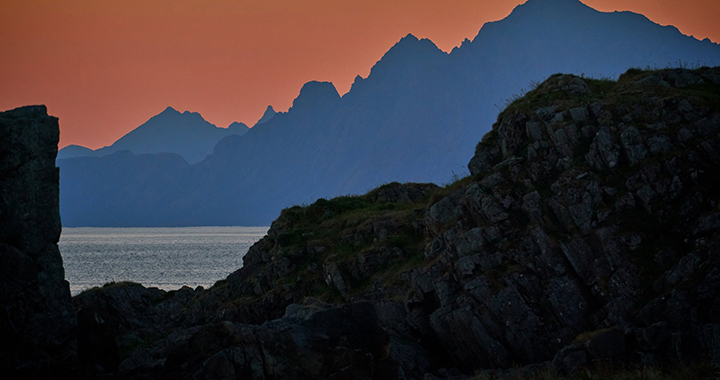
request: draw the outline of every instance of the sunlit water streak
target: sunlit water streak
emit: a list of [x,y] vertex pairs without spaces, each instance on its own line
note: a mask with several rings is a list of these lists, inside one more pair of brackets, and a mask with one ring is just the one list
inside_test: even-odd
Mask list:
[[181,228],[63,228],[59,246],[64,261],[65,275],[73,295],[91,287],[100,286],[108,282],[131,281],[168,290],[177,289],[185,285],[192,287],[200,286],[209,287],[242,266],[242,259],[252,245],[266,234],[268,227],[185,227]]

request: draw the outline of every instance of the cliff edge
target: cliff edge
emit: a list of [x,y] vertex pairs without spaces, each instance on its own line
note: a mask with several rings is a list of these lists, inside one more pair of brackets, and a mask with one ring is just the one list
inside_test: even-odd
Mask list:
[[59,134],[58,119],[47,115],[45,106],[28,106],[0,113],[0,263],[0,303],[3,307],[0,314],[0,373],[11,378],[58,378],[66,376],[68,368],[74,364],[75,344],[74,331],[76,319],[57,244],[61,231],[59,208],[59,171],[55,166]]

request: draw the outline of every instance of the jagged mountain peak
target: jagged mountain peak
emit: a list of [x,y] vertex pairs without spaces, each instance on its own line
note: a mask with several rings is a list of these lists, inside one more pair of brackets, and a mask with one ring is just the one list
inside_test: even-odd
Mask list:
[[171,107],[167,107],[164,111],[154,116],[131,132],[132,133],[138,130],[158,129],[156,128],[176,130],[191,126],[194,128],[200,127],[213,128],[217,128],[214,124],[210,123],[203,118],[201,114],[197,112],[185,111],[182,113]]
[[[229,137],[222,140],[224,149],[209,150],[217,153],[202,165],[202,170],[185,175],[193,187],[160,184],[160,189],[173,188],[182,206],[176,211],[154,207],[157,223],[180,223],[175,216],[182,214],[184,223],[196,225],[256,225],[270,222],[280,209],[321,197],[358,193],[378,184],[394,181],[432,182],[443,183],[454,173],[465,173],[466,159],[493,122],[504,101],[528,86],[560,71],[598,77],[615,77],[631,67],[658,67],[680,60],[720,66],[720,48],[693,39],[628,13],[606,13],[589,10],[574,18],[563,15],[529,18],[518,17],[518,12],[486,29],[477,41],[466,42],[457,54],[448,56],[430,42],[410,35],[397,42],[365,79],[358,77],[350,91],[340,99],[331,83],[311,82],[304,86],[290,111],[282,113],[243,138]],[[87,214],[97,213],[96,208],[76,192],[65,191],[63,201]],[[118,207],[103,215],[136,215],[142,221],[146,208]],[[71,209],[64,217],[73,223],[81,223],[82,214]],[[79,181],[95,185],[83,169]],[[524,7],[541,6],[544,2],[535,0]],[[582,2],[562,3],[583,8]],[[177,136],[176,129],[165,136]],[[97,172],[108,171],[102,166]]]
[[396,46],[410,45],[411,44],[416,43],[420,41],[416,36],[411,33],[408,33],[408,34],[400,39],[395,45]]
[[402,55],[407,56],[409,55],[418,56],[441,53],[443,52],[429,39],[425,38],[419,39],[411,33],[402,38],[394,45],[388,51],[383,57],[380,62],[393,57]]
[[68,158],[72,156],[104,156],[120,151],[126,150],[136,154],[175,153],[180,155],[189,163],[196,163],[203,159],[210,153],[217,142],[226,136],[234,134],[242,135],[250,129],[245,124],[235,122],[227,128],[220,128],[204,119],[200,113],[189,111],[180,112],[172,107],[167,107],[160,113],[154,116],[116,141],[110,146],[93,151],[85,151],[75,148],[66,150],[60,158]]
[[378,84],[379,83],[388,83],[403,82],[403,78],[409,75],[421,75],[424,70],[438,65],[440,61],[448,55],[440,49],[429,39],[419,39],[412,34],[408,34],[391,47],[383,56],[372,68],[370,73],[367,78],[356,77],[351,90],[353,92],[365,86],[365,82]]
[[179,114],[180,112],[176,110],[176,109],[171,106],[169,106],[165,108],[160,114]]

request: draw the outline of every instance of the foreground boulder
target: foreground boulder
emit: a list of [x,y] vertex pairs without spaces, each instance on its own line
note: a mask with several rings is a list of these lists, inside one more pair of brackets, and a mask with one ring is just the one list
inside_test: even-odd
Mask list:
[[0,113],[0,306],[0,371],[4,378],[58,378],[67,376],[75,365],[75,335],[76,318],[57,245],[61,230],[58,197],[58,170],[55,166],[59,133],[57,118],[48,116],[45,106],[30,106]]
[[[672,365],[720,361],[720,204],[720,183],[714,176],[720,169],[720,68],[694,70],[628,71],[617,82],[557,74],[505,109],[468,164],[472,175],[443,188],[430,185],[389,184],[360,197],[342,197],[284,210],[265,238],[252,247],[243,261],[245,266],[211,288],[159,293],[151,289],[132,290],[139,302],[132,306],[112,288],[96,289],[75,298],[78,309],[108,313],[119,325],[111,329],[121,352],[117,373],[124,378],[329,378],[424,379],[506,375],[519,364],[523,374],[541,370],[565,375],[596,362]],[[127,344],[137,335],[142,343]]]

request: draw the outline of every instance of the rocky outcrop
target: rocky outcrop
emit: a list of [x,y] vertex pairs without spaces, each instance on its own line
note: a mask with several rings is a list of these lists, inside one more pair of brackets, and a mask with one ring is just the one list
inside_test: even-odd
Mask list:
[[55,166],[59,133],[57,118],[48,116],[45,106],[30,106],[0,113],[0,263],[0,305],[0,371],[4,378],[43,378],[64,377],[75,364],[75,335],[76,318],[57,245],[61,230],[58,200],[58,170]]
[[[360,197],[342,197],[284,210],[265,237],[248,251],[242,268],[208,290],[188,288],[165,294],[127,284],[119,286],[136,289],[119,296],[118,289],[98,289],[75,298],[80,310],[108,310],[121,328],[113,329],[121,352],[118,373],[127,378],[348,378],[409,379],[464,378],[477,373],[499,377],[520,364],[526,374],[540,369],[566,374],[598,361],[652,365],[672,365],[720,361],[720,227],[719,182],[712,177],[720,168],[720,69],[629,71],[616,82],[556,74],[508,107],[479,145],[469,165],[472,175],[443,188],[414,184],[389,184]],[[140,346],[124,343],[140,330],[145,337]]]
[[[426,253],[438,259],[437,268],[420,269],[414,285],[419,291],[418,301],[407,303],[408,310],[421,309],[416,325],[426,325],[443,345],[453,365],[475,370],[479,359],[483,368],[550,361],[559,370],[568,371],[596,359],[633,360],[655,364],[699,359],[717,360],[718,289],[705,293],[717,279],[719,245],[716,224],[718,183],[711,178],[720,163],[720,117],[715,78],[718,69],[668,70],[652,73],[629,71],[616,83],[556,75],[505,110],[469,165],[476,181],[456,191],[451,202],[444,200],[431,207],[426,219],[432,241]],[[429,296],[440,299],[430,310],[421,301]],[[583,336],[608,329],[612,329],[583,342]],[[431,270],[445,274],[442,278],[422,274]],[[695,92],[684,92],[685,83],[694,83]],[[680,86],[670,78],[684,78]],[[465,241],[475,242],[470,250]]]

